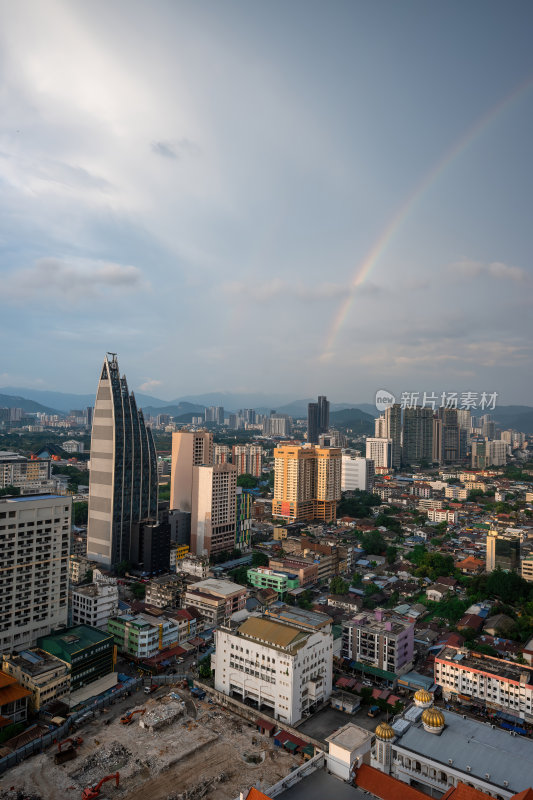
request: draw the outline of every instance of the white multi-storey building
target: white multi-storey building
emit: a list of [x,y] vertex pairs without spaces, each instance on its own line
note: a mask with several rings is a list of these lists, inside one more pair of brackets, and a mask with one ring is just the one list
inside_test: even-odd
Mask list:
[[73,589],[72,594],[72,625],[84,624],[96,628],[106,628],[109,619],[117,615],[119,598],[117,581],[113,578],[107,578],[98,570],[93,570],[93,583]]
[[331,630],[331,617],[315,612],[303,612],[299,609],[291,609],[275,615],[266,614],[261,617],[249,617],[238,629],[220,628],[215,631],[216,650],[212,657],[212,666],[215,670],[215,688],[227,695],[251,703],[260,711],[265,711],[285,723],[292,724],[302,718],[306,712],[327,700],[331,693],[333,648],[333,638]]
[[68,569],[71,519],[71,497],[46,495],[0,499],[0,544],[2,555],[0,570],[0,651],[10,652],[31,646],[38,637],[67,622]]
[[533,723],[533,679],[529,668],[513,662],[455,648],[449,646],[444,648],[435,659],[434,672],[435,682],[442,687],[442,692],[445,699],[465,699],[484,704],[488,709],[504,712]]
[[373,488],[374,476],[375,473],[373,460],[342,453],[341,478],[341,491],[350,491],[359,490],[371,492]]
[[392,466],[392,439],[386,438],[370,437],[366,439],[366,458],[373,461],[376,469],[390,469]]

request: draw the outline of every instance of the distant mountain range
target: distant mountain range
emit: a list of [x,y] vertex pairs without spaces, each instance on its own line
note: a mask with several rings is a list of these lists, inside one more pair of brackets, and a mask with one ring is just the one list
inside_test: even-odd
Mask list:
[[[262,413],[269,413],[271,409],[300,419],[307,418],[307,404],[317,398],[309,398],[291,401],[288,396],[278,395],[231,393],[217,392],[186,396],[167,401],[139,392],[134,392],[137,402],[149,416],[166,413],[184,422],[193,416],[203,414],[206,406],[223,406],[226,412],[234,412],[244,408],[253,408]],[[82,409],[94,405],[95,395],[57,392],[19,387],[2,387],[0,395],[0,407],[18,407],[28,412],[55,413],[67,413],[73,409]],[[332,426],[350,427],[355,431],[370,432],[369,427],[379,414],[374,405],[369,403],[338,403],[330,402],[330,419]],[[533,434],[533,406],[500,406],[488,411],[499,426],[505,429],[510,428],[529,434]],[[477,417],[485,412],[478,409],[472,413]]]

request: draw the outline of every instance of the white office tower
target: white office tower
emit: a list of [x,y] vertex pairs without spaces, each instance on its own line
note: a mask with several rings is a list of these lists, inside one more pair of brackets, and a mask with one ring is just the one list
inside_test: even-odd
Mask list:
[[376,471],[390,469],[392,466],[392,440],[385,438],[376,438],[370,437],[366,439],[366,458],[373,461]]
[[67,623],[68,568],[71,520],[71,497],[45,495],[44,496],[12,497],[0,499],[0,533],[1,555],[0,588],[0,650],[7,653],[34,645],[37,637],[48,634],[51,630]]
[[342,492],[359,490],[371,492],[373,488],[374,476],[375,472],[374,467],[374,462],[372,459],[357,457],[353,455],[343,453],[342,458],[341,487]]

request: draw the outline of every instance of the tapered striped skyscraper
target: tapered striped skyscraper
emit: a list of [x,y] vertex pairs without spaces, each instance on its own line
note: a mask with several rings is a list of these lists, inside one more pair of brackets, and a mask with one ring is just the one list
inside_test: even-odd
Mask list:
[[151,431],[145,424],[142,412],[137,406],[133,393],[129,393],[125,376],[120,377],[116,354],[106,354],[98,386],[94,410],[91,443],[91,459],[87,551],[88,558],[109,567],[115,567],[121,562],[130,559],[131,526],[144,520],[156,520],[158,488],[156,451]]

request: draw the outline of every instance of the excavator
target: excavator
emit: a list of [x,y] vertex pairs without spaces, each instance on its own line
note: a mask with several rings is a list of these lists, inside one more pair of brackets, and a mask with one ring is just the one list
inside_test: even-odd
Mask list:
[[120,719],[120,723],[124,725],[128,725],[132,723],[134,715],[139,714],[143,715],[147,710],[143,708],[141,709],[133,710],[124,715]]
[[54,755],[54,760],[56,764],[61,764],[75,758],[77,754],[76,751],[79,746],[83,743],[83,739],[80,737],[70,737],[58,743],[58,747],[57,751]]
[[108,775],[103,778],[96,784],[90,787],[85,788],[82,793],[82,800],[94,800],[100,797],[100,789],[103,784],[108,781],[112,780],[116,780],[116,786],[118,789],[119,783],[119,772],[109,775]]

